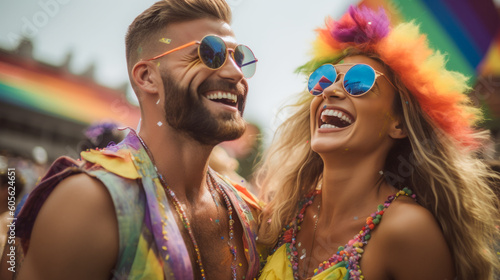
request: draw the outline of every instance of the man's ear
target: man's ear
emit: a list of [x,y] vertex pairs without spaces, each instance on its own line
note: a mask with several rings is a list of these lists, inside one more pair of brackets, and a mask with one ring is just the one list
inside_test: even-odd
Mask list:
[[401,120],[397,119],[396,119],[392,121],[389,128],[389,136],[394,139],[402,139],[407,137],[406,129],[404,127]]
[[154,63],[149,61],[139,61],[133,66],[131,73],[132,78],[136,86],[144,92],[148,93],[155,94],[159,92],[159,85],[161,81],[161,78],[158,70]]

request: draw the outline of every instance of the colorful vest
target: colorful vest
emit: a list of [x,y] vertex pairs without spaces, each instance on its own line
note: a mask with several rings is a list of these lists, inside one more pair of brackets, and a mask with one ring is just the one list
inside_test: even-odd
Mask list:
[[[98,179],[106,186],[112,198],[119,225],[119,254],[112,279],[194,279],[192,264],[185,244],[174,218],[175,212],[171,208],[164,190],[149,156],[140,142],[135,132],[132,130],[120,144],[100,150],[90,150],[81,154],[83,161],[78,161],[65,157],[57,159],[40,183],[32,192],[19,214],[18,221],[17,235],[21,240],[23,251],[27,253],[31,233],[36,217],[44,202],[58,183],[69,176],[82,172]],[[259,269],[259,261],[255,243],[257,225],[247,204],[243,198],[251,205],[258,207],[253,196],[240,186],[231,184],[219,175],[218,179],[230,200],[242,226],[244,234],[243,239],[249,269],[245,279],[255,279]]]

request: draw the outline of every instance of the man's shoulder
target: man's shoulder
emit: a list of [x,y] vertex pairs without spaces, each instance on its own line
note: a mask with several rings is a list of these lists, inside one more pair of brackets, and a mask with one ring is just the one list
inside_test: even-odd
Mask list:
[[[99,267],[105,266],[102,270],[111,268],[115,262],[118,249],[118,227],[112,200],[104,185],[98,180],[82,173],[69,176],[63,179],[48,197],[38,213],[30,235],[29,250],[26,248],[26,269],[36,270],[43,275],[55,275],[55,271],[50,266],[56,263],[63,263],[65,267],[79,272],[82,267],[82,263],[93,263],[98,260],[102,261],[103,265],[94,264]],[[51,256],[54,260],[46,260],[53,250],[60,252],[57,257]],[[102,254],[102,246],[106,246],[111,253]],[[74,253],[78,251],[78,257],[75,257]],[[42,266],[45,262],[47,266]]]
[[[67,213],[68,208],[78,207],[96,209],[102,208],[102,204],[108,204],[110,195],[103,183],[97,179],[85,173],[75,171],[73,172],[66,172],[63,174],[56,175],[48,179],[41,182],[30,194],[20,213],[20,222],[32,224],[42,210],[42,207],[56,209],[62,213]],[[94,211],[87,211],[86,213],[90,214]]]
[[[130,180],[122,180],[122,177],[104,168],[97,163],[93,163],[85,160],[77,160],[67,157],[61,157],[56,159],[38,185],[31,192],[18,215],[19,225],[16,235],[21,238],[24,247],[27,249],[32,232],[36,223],[44,209],[53,209],[63,214],[69,213],[70,207],[79,207],[87,209],[82,215],[93,215],[95,209],[114,207],[114,203],[122,201],[126,204],[129,198],[135,196],[137,191],[135,187],[127,188],[122,188],[130,183]],[[126,199],[118,199],[123,196]],[[98,215],[98,211],[94,213]]]
[[105,209],[114,209],[108,207],[113,205],[110,195],[106,188],[102,182],[84,173],[80,173],[71,175],[60,181],[55,189],[47,199],[43,205],[47,208],[54,208],[54,211],[60,211],[61,213],[66,213],[81,209],[83,213],[78,213],[79,215],[91,217],[92,215],[100,213]]
[[92,196],[92,198],[97,198],[93,196],[100,196],[106,193],[100,191],[104,188],[104,184],[100,181],[85,173],[81,173],[77,174],[74,174],[63,179],[58,185],[57,190],[65,189],[68,194],[73,193],[73,195],[78,193],[79,194]]

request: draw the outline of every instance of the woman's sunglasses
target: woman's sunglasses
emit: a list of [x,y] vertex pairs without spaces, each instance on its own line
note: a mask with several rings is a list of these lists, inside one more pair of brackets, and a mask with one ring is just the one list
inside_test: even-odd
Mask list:
[[[370,66],[366,64],[339,64],[338,66],[351,66],[344,75],[343,82],[342,84],[344,89],[349,95],[358,97],[363,95],[372,89],[378,77],[381,76],[385,77],[390,84],[396,89],[396,88],[384,74],[375,70]],[[324,64],[318,68],[309,76],[308,83],[308,89],[311,94],[316,96],[322,94],[325,89],[337,81],[338,75],[334,64]]]
[[246,45],[237,45],[234,49],[229,49],[222,38],[214,35],[207,35],[200,41],[193,41],[146,60],[149,61],[154,60],[176,51],[180,50],[193,45],[198,44],[198,55],[201,61],[210,69],[216,70],[222,67],[225,63],[227,59],[227,54],[230,53],[232,58],[241,70],[245,78],[250,78],[255,74],[256,68],[256,62],[258,61],[251,50]]

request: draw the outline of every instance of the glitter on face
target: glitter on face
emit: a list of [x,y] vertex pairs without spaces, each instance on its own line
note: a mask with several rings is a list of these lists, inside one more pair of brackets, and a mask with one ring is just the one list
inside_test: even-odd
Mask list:
[[168,38],[161,38],[159,41],[166,44],[170,44],[172,40]]

